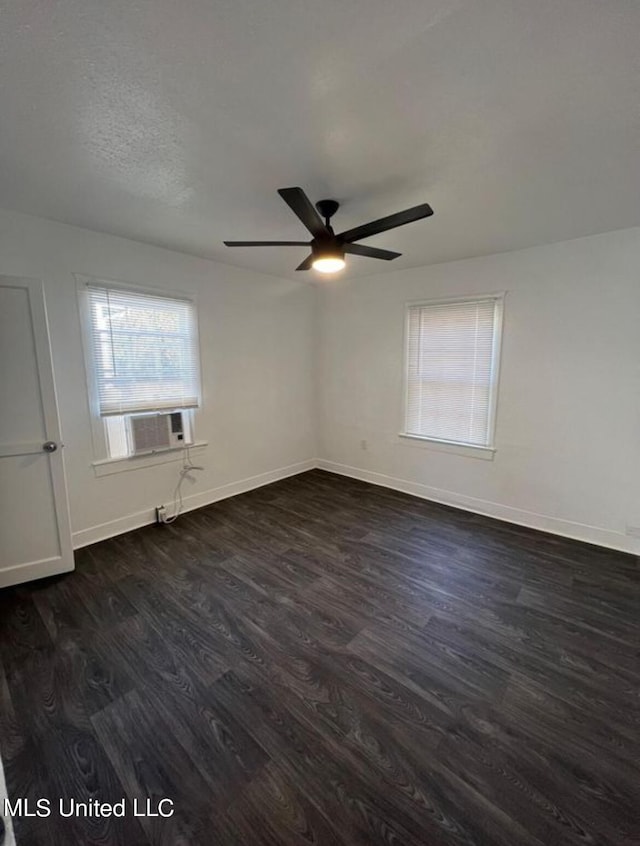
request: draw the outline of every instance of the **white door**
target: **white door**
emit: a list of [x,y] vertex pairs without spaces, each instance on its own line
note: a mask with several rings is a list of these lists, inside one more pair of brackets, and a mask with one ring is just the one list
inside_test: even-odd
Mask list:
[[0,587],[71,570],[74,565],[63,456],[43,287],[41,282],[17,277],[0,276]]

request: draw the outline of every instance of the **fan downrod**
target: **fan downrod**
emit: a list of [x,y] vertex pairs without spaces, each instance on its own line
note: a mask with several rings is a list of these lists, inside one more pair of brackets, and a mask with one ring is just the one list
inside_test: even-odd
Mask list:
[[319,213],[324,218],[326,226],[329,226],[330,219],[335,214],[339,207],[339,202],[330,199],[319,200],[315,205]]

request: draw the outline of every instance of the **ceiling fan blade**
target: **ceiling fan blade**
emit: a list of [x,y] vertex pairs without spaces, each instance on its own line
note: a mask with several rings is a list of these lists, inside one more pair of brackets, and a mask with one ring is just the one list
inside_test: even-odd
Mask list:
[[358,244],[344,243],[343,248],[345,253],[385,260],[392,260],[402,255],[396,252],[395,252]]
[[295,241],[224,241],[224,246],[234,247],[275,246],[309,246],[309,242]]
[[433,209],[427,204],[422,204],[354,228],[341,233],[338,237],[344,242],[353,242],[412,222],[433,215]]
[[313,259],[313,254],[310,254],[304,261],[300,263],[300,264],[296,269],[296,271],[305,271],[310,269],[312,265]]
[[278,189],[280,195],[315,238],[321,238],[330,236],[330,233],[322,221],[312,204],[303,190],[298,187]]

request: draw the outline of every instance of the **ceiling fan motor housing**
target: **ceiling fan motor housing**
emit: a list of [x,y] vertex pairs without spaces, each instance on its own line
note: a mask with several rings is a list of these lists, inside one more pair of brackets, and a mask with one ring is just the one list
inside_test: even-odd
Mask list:
[[339,207],[339,203],[337,201],[330,199],[324,199],[326,200],[321,200],[316,203],[316,207],[321,216],[327,221],[336,213]]
[[311,250],[314,258],[330,256],[334,256],[344,259],[345,252],[344,247],[337,238],[333,237],[334,238],[320,239],[315,239],[311,241]]
[[330,224],[331,217],[335,214],[339,207],[339,203],[331,199],[325,199],[317,202],[315,205],[320,215],[324,218],[327,232],[324,236],[316,236],[311,243],[312,255],[317,258],[330,256],[344,260],[344,249],[341,242],[336,236]]

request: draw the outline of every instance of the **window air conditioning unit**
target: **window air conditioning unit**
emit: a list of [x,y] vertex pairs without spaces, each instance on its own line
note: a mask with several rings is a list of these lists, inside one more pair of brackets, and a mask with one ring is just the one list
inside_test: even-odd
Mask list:
[[134,415],[129,416],[129,426],[132,454],[136,455],[180,447],[184,445],[184,429],[182,412],[176,412]]

